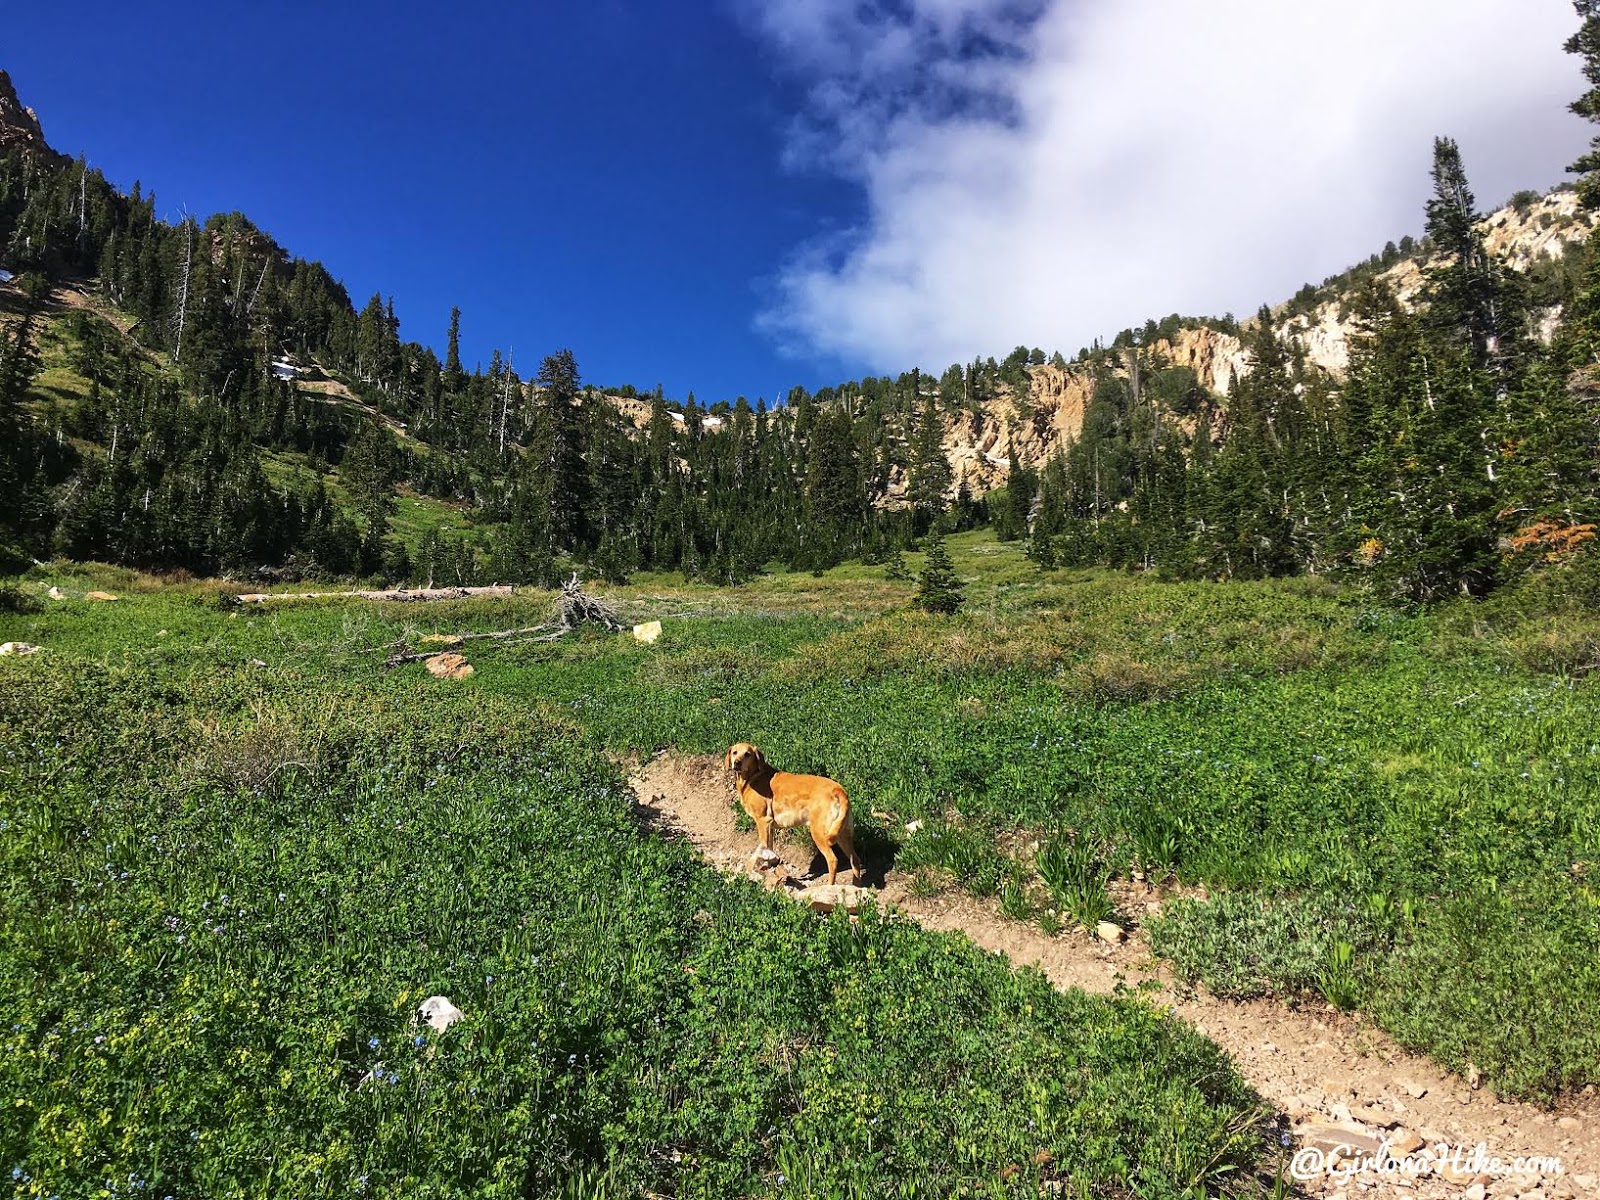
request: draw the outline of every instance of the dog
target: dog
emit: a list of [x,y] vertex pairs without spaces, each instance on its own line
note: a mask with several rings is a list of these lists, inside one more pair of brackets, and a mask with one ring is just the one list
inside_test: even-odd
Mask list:
[[760,749],[749,743],[738,743],[728,749],[727,766],[733,772],[741,805],[756,823],[759,849],[772,853],[772,830],[806,824],[817,847],[827,863],[829,885],[837,881],[838,859],[833,849],[836,844],[851,863],[853,882],[860,884],[863,868],[853,843],[853,826],[848,795],[839,783],[822,776],[792,774],[777,771],[768,764]]

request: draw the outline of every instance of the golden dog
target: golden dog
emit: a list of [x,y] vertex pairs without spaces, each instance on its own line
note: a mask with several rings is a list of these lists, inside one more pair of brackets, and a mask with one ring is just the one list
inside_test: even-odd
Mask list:
[[745,742],[729,747],[728,768],[735,773],[736,787],[742,806],[756,823],[759,849],[772,850],[772,827],[789,828],[805,823],[829,868],[828,883],[836,883],[839,862],[833,848],[836,843],[850,861],[854,882],[860,883],[862,866],[853,844],[853,826],[847,793],[837,782],[822,776],[792,774],[773,770],[757,747]]

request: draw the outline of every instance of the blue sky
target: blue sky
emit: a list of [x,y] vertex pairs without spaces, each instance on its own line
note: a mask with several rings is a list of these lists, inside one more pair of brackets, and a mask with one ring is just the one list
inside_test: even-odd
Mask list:
[[469,364],[503,347],[527,375],[549,351],[570,346],[587,380],[715,399],[781,395],[789,388],[1006,353],[1018,343],[1066,352],[1163,314],[1252,313],[1420,228],[1433,136],[1456,137],[1484,208],[1523,188],[1555,185],[1591,133],[1565,106],[1585,85],[1562,44],[1577,22],[1566,0],[969,0],[503,0],[240,4],[170,0],[147,6],[93,2],[9,6],[1,62],[59,150],[85,154],[117,182],[154,188],[165,216],[241,209],[296,254],[323,260],[360,306],[375,290],[394,297],[405,336],[441,346],[452,303],[463,308],[463,354]]
[[404,335],[442,346],[451,304],[463,308],[463,357],[486,362],[492,347],[514,348],[518,370],[530,375],[544,354],[569,345],[590,381],[697,392],[702,401],[838,381],[851,366],[825,355],[786,359],[752,321],[787,250],[859,207],[859,193],[815,172],[797,173],[782,165],[783,130],[796,99],[772,78],[759,48],[726,11],[708,4],[360,2],[332,4],[58,4],[7,7],[4,62],[55,148],[85,154],[117,183],[155,189],[163,214],[241,209],[294,253],[322,260],[360,305],[375,290],[394,295]]

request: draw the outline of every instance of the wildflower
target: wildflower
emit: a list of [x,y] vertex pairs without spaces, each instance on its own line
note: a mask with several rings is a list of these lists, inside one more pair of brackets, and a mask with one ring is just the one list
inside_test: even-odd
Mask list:
[[380,1039],[376,1037],[370,1038],[368,1043],[369,1049],[377,1049],[380,1044]]
[[426,1039],[425,1039],[424,1035],[419,1034],[414,1037],[414,1045],[420,1047],[424,1045]]

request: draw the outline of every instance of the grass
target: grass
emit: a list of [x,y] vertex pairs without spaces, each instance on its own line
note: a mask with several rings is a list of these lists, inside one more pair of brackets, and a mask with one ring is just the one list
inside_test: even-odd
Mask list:
[[[638,833],[624,783],[574,694],[539,695],[512,668],[592,679],[625,663],[641,694],[738,685],[743,669],[700,665],[747,621],[710,621],[711,640],[655,655],[608,638],[583,638],[549,653],[518,645],[477,656],[485,668],[463,685],[380,667],[384,645],[434,625],[522,623],[549,597],[425,608],[321,604],[230,614],[214,584],[162,584],[134,573],[88,567],[24,583],[26,594],[98,585],[123,597],[117,603],[42,599],[0,618],[0,634],[44,643],[42,655],[0,661],[0,984],[11,999],[0,1035],[0,1161],[22,1195],[526,1196],[531,1195],[1037,1195],[1043,1181],[1063,1181],[1069,1194],[1175,1197],[1251,1189],[1265,1159],[1258,1104],[1212,1044],[1138,1001],[1063,994],[958,940],[880,914],[824,919],[704,868],[687,848]],[[798,652],[835,622],[803,614],[772,621],[769,653]],[[443,1037],[416,1025],[419,1001],[445,993],[468,1015]]]
[[[336,1142],[340,1187],[363,1172],[422,1194],[455,1189],[491,1194],[509,1160],[548,1191],[560,1179],[609,1170],[621,1188],[754,1194],[805,1178],[805,1191],[871,1188],[925,1176],[937,1191],[989,1185],[1041,1149],[1080,1187],[1176,1196],[1216,1160],[1243,1176],[1257,1148],[1246,1097],[1207,1045],[1185,1039],[1133,1003],[1056,995],[950,943],[876,917],[819,926],[741,885],[713,879],[683,852],[634,836],[606,752],[715,751],[752,739],[786,770],[827,770],[855,797],[865,835],[894,847],[919,888],[951,879],[1043,924],[1086,924],[1106,911],[1109,880],[1137,873],[1206,887],[1209,901],[1169,903],[1150,936],[1183,974],[1228,995],[1308,997],[1363,1011],[1404,1042],[1506,1094],[1544,1098],[1600,1081],[1600,698],[1587,672],[1591,620],[1504,603],[1406,614],[1314,581],[1155,585],[1086,571],[1043,576],[1013,548],[973,534],[950,540],[970,610],[951,620],[905,610],[912,588],[857,563],[822,576],[770,574],[736,591],[644,576],[606,594],[631,617],[664,616],[656,646],[587,634],[560,643],[473,643],[466,686],[429,686],[418,667],[385,673],[378,664],[394,640],[537,623],[550,595],[377,607],[304,604],[228,615],[211,583],[168,586],[125,571],[42,569],[22,586],[35,595],[53,582],[127,597],[118,604],[47,600],[43,612],[0,615],[0,637],[38,641],[47,653],[0,667],[27,687],[7,687],[9,745],[30,747],[53,721],[73,764],[54,751],[5,777],[8,817],[29,832],[6,863],[12,880],[62,877],[93,885],[96,905],[128,893],[106,865],[141,882],[137,903],[99,909],[89,938],[66,902],[90,903],[81,889],[44,906],[6,948],[29,1001],[8,1080],[25,1097],[97,1077],[65,1039],[91,1010],[73,997],[122,977],[89,964],[134,961],[131,989],[93,1009],[126,1015],[181,994],[158,925],[259,879],[322,882],[290,893],[320,939],[220,954],[197,977],[204,1047],[181,1060],[206,1129],[241,1133],[228,1167],[260,1190],[266,1132],[226,1098],[269,1077],[207,1075],[237,1046],[292,1077],[287,1194],[315,1194]],[[445,1039],[481,1096],[489,1078],[514,1080],[486,1108],[438,1086],[432,1059],[395,1059],[411,1104],[372,1115],[351,1085],[369,1037],[401,1042],[409,1005],[428,989],[516,1036]],[[178,1050],[111,1072],[128,1094],[88,1095],[2,1149],[21,1161],[142,1092],[132,1083]],[[320,1031],[296,1046],[234,1028],[265,979]],[[610,1049],[603,1072],[564,1072],[517,1056],[534,1039]],[[132,870],[121,855],[182,830],[195,874]],[[554,946],[506,927],[552,929],[593,948],[546,978]],[[563,1141],[529,1140],[527,1114],[556,1112]],[[120,1169],[139,1155],[97,1142],[89,1161]],[[41,991],[31,947],[43,940],[59,973]],[[472,982],[489,973],[521,984],[515,1000]],[[195,1172],[197,1159],[162,1142],[161,1154]],[[14,881],[8,905],[39,903]]]

